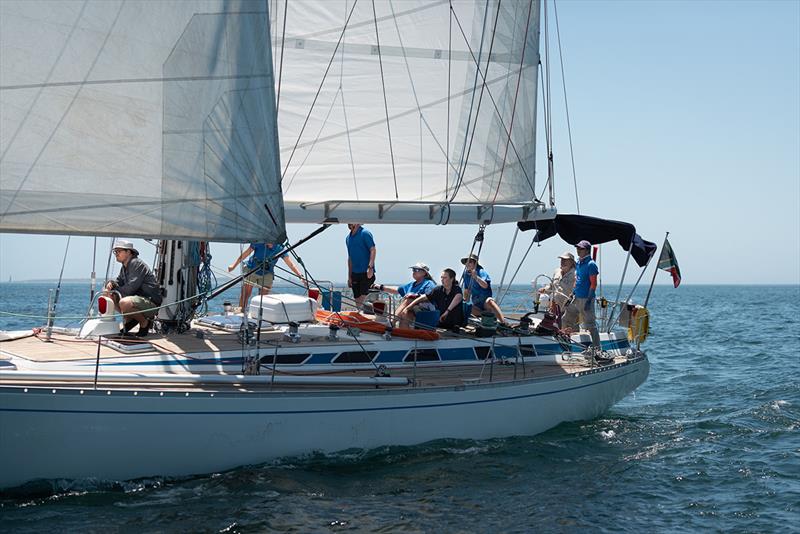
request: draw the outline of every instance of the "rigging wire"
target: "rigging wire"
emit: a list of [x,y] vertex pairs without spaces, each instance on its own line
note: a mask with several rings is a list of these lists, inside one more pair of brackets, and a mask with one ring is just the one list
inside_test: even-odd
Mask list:
[[553,0],[554,15],[555,21],[561,71],[561,76],[568,135],[574,189],[577,213],[581,214],[579,199],[573,143],[566,86],[564,65],[562,48],[561,44],[557,8],[557,1]]
[[505,170],[509,147],[511,140],[512,131],[516,114],[516,107],[523,73],[522,68],[524,64],[525,53],[527,49],[527,39],[533,2],[530,0],[529,3],[528,17],[526,21],[522,52],[519,67],[519,72],[512,105],[510,121],[507,134],[507,139],[501,167],[500,174],[492,203],[493,204],[497,199]]
[[[481,76],[482,82],[480,88],[474,122],[472,125],[468,146],[467,143],[467,136],[465,135],[465,146],[462,150],[461,160],[459,164],[460,169],[453,192],[449,200],[452,202],[457,194],[465,175],[468,161],[477,128],[481,105],[486,86],[486,80],[484,76]],[[489,66],[495,38],[497,25],[499,18],[500,2],[498,1],[487,58],[487,72]],[[476,64],[476,71],[471,104],[467,124],[467,130],[472,120],[472,113],[475,94],[475,86],[477,86],[478,78],[481,73],[480,56]],[[482,54],[484,38],[486,30],[484,23],[481,39],[479,54]],[[486,4],[485,13],[488,13],[488,1]],[[455,21],[459,22],[457,16]]]
[[[308,159],[311,155],[313,150],[320,138],[322,133],[327,125],[331,114],[340,95],[344,98],[344,94],[340,85],[332,100],[327,112],[319,127],[317,134],[311,144],[303,159],[294,171],[285,188],[286,189],[290,188],[294,180],[303,168]],[[354,180],[355,183],[355,170],[353,166]],[[349,143],[349,131],[348,133],[348,145]],[[351,166],[353,161],[351,156]],[[343,105],[344,107],[344,103],[342,99]]]
[[533,246],[535,242],[535,234],[532,239],[531,243],[520,261],[518,266],[505,290],[503,294],[497,301],[498,305],[500,305],[505,297],[508,293],[512,285],[514,280],[522,267],[523,264]]
[[[420,124],[420,198],[423,198],[422,170],[423,160],[423,144],[422,140],[423,132],[423,124],[427,129],[433,138],[436,138],[434,131],[425,117],[422,111],[423,107],[419,100],[417,91],[408,61],[408,57],[399,26],[397,20],[398,18],[395,12],[393,3],[390,0],[389,5],[392,15],[392,19],[396,32],[408,78],[419,116]],[[449,163],[448,147],[442,148],[438,140],[436,141],[445,157],[446,163]],[[448,81],[448,107],[450,99],[449,88],[449,78]],[[448,56],[448,70],[450,66],[450,59]],[[448,116],[448,136],[449,134],[449,114]],[[389,121],[387,112],[387,123]],[[447,185],[445,185],[445,192],[447,189]],[[447,175],[444,179],[447,180]]]
[[290,165],[308,123],[325,81],[341,44],[358,1],[356,0],[353,5],[343,27],[340,35],[321,80],[304,121],[288,159],[281,174],[281,181],[282,181]]
[[[344,121],[347,140],[348,150],[352,174],[355,199],[359,201],[358,186],[355,168],[355,162],[353,155],[351,135],[347,111],[347,107],[345,101],[345,94],[343,88],[344,58],[344,48],[346,44],[346,36],[342,36],[343,50],[340,56],[339,85],[338,90],[341,95],[342,110]],[[344,4],[344,11],[345,19],[347,16],[347,1]],[[315,144],[319,138],[319,135],[315,140]]]
[[[469,52],[473,62],[477,65],[476,75],[480,75],[486,88],[486,93],[493,105],[496,118],[505,133],[508,131],[496,100],[493,95],[489,85],[504,78],[502,76],[494,79],[488,80],[480,68],[480,61],[476,57],[464,30],[457,15],[453,11],[453,16],[456,23],[464,40],[464,44]],[[528,171],[522,163],[522,158],[519,153],[513,139],[510,144],[531,191],[534,195],[536,200],[541,197],[535,197],[535,180],[532,181]],[[483,39],[479,53],[482,54]],[[458,182],[456,184],[459,188],[462,184]],[[455,198],[456,190],[451,197]],[[468,117],[472,116],[472,110]],[[468,124],[472,120],[469,118]],[[472,89],[474,94],[475,88]]]
[[52,327],[56,312],[56,308],[58,303],[61,290],[64,270],[68,252],[71,240],[71,236],[68,237],[63,257],[61,269],[51,308],[48,312],[49,315],[47,324],[48,328]]
[[504,267],[503,273],[501,279],[498,289],[499,292],[503,288],[504,282],[508,267],[509,266],[512,254],[519,231],[519,227],[515,225],[515,230],[509,250],[507,258]]
[[[451,84],[452,62],[452,27],[453,13],[452,0],[449,0],[449,10],[448,17],[449,21],[448,34],[448,68],[447,91],[447,128],[446,135],[445,158],[446,167],[445,178],[445,187],[444,198],[448,199],[450,168],[451,164],[450,157],[450,137],[451,121],[450,117],[451,109]],[[449,223],[450,212],[448,202],[447,219]]]
[[545,123],[545,130],[547,149],[548,181],[547,181],[549,192],[549,202],[551,207],[555,205],[554,190],[554,171],[553,148],[552,115],[551,72],[550,66],[549,27],[549,20],[547,6],[547,0],[544,0],[544,30],[545,34],[544,43],[544,54],[545,58],[543,82],[544,86],[543,91],[546,96],[544,113],[546,118]]
[[385,112],[388,138],[394,185],[395,193],[395,198],[399,200],[399,195],[397,183],[397,179],[394,156],[392,138],[388,108],[388,104],[383,66],[377,18],[374,0],[372,0],[372,5],[373,17],[375,28],[375,32],[380,71]]
[[284,6],[283,27],[281,37],[281,46],[280,61],[278,79],[276,101],[276,118],[279,114],[279,106],[281,90],[282,74],[284,59],[285,40],[286,30],[286,23],[288,15],[288,0],[285,0]]

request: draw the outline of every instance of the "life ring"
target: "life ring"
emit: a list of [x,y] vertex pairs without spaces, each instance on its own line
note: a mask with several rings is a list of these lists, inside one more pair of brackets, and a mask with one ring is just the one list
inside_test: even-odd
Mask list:
[[649,332],[649,319],[650,315],[648,309],[642,306],[635,306],[631,312],[629,320],[627,337],[630,343],[641,343],[645,341]]
[[[331,312],[324,310],[316,310],[316,319],[322,323],[333,324],[339,326],[351,326],[367,332],[382,334],[386,332],[386,325],[380,323],[361,315],[358,311]],[[406,338],[433,341],[440,339],[438,332],[432,330],[399,328],[393,328],[391,334],[395,336]]]

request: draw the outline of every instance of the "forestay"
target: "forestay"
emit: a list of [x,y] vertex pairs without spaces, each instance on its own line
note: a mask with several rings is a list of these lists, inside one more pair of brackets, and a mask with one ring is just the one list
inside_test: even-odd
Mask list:
[[448,223],[499,222],[553,216],[536,201],[534,168],[539,28],[539,1],[345,0],[295,1],[273,3],[273,57],[278,84],[278,115],[283,186],[288,221],[320,221],[329,217],[351,222]]
[[0,231],[20,232],[144,236],[232,241],[282,241],[285,237],[284,216],[280,190],[275,99],[267,6],[263,0],[189,0],[156,2],[105,0],[36,2],[4,0],[0,3]]

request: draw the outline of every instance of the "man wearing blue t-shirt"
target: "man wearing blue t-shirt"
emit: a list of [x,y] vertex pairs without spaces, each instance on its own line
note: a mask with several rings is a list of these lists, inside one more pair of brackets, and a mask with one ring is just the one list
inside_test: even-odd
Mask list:
[[479,317],[483,311],[486,310],[493,312],[499,322],[505,324],[505,319],[499,306],[492,296],[491,279],[489,275],[478,262],[479,258],[474,253],[469,256],[461,259],[461,263],[465,266],[465,272],[463,276],[463,280],[464,300],[469,302],[471,298],[472,305],[471,314]]
[[305,282],[298,268],[286,253],[281,253],[284,249],[283,244],[263,243],[252,243],[228,268],[228,272],[232,271],[248,256],[252,255],[244,265],[245,270],[257,269],[245,278],[240,296],[240,306],[243,312],[247,313],[246,309],[253,287],[258,286],[262,295],[268,294],[271,290],[274,280],[274,267],[279,257],[283,259],[286,264],[304,284]]
[[357,309],[361,309],[365,298],[375,280],[375,268],[376,246],[371,232],[363,228],[361,224],[348,224],[349,232],[346,238],[346,244],[348,252],[348,286],[352,289]]
[[587,240],[582,240],[576,246],[576,251],[579,258],[575,270],[575,279],[574,298],[565,311],[562,321],[563,327],[575,330],[580,318],[580,326],[588,330],[591,336],[592,347],[596,350],[600,349],[600,342],[599,333],[596,323],[595,308],[595,297],[599,272],[598,266],[591,258],[591,245]]
[[411,303],[417,299],[420,295],[427,295],[437,286],[429,273],[430,269],[426,264],[419,262],[410,267],[413,280],[407,284],[397,287],[380,285],[379,290],[400,295],[403,299],[395,313],[399,320],[399,327],[403,328],[407,328],[414,322],[417,311],[428,310],[433,310],[434,306],[427,302],[422,302],[412,308]]

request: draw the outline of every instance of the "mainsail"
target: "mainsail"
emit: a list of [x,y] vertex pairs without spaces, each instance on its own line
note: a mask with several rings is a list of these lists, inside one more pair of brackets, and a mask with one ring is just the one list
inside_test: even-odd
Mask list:
[[268,3],[262,0],[191,0],[150,2],[107,0],[33,2],[4,0],[0,4],[0,231],[205,239],[221,241],[283,241],[285,237],[275,110],[275,83],[271,54]]
[[496,0],[328,0],[321,2],[297,0],[275,3],[272,20],[273,52],[277,82],[282,182],[288,222],[319,222],[328,218],[356,222],[432,223],[437,224],[513,221],[554,216],[536,198],[534,165],[540,6],[538,0],[500,2]]

